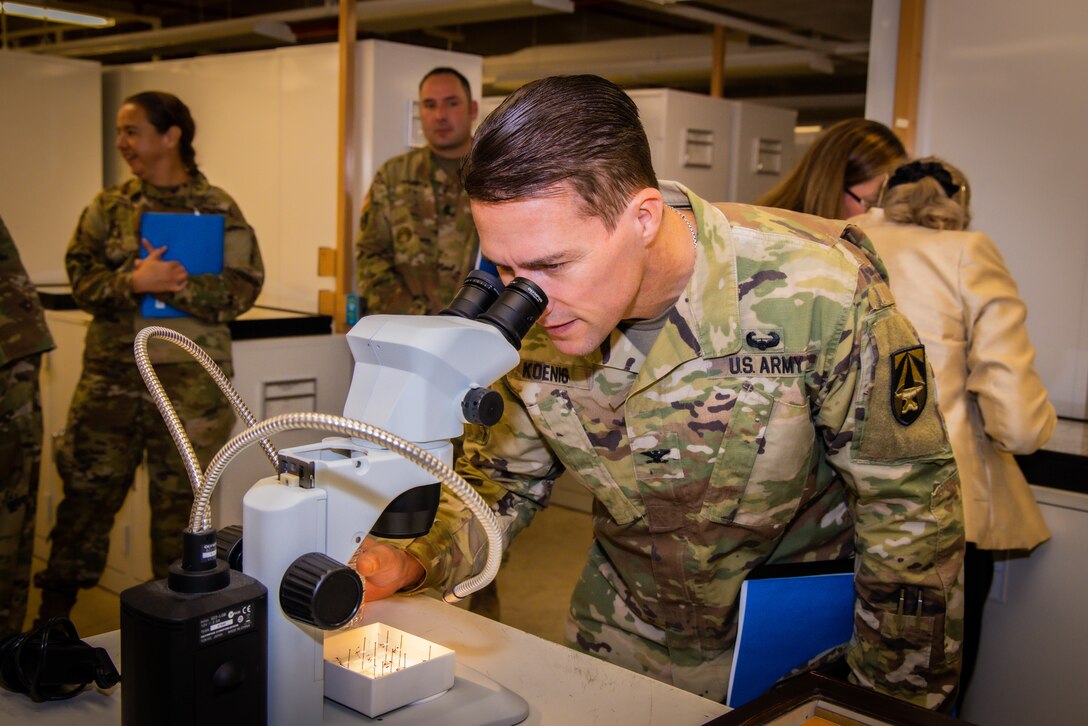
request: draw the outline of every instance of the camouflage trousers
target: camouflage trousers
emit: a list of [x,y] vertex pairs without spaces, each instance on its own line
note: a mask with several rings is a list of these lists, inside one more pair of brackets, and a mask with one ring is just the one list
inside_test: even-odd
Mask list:
[[573,593],[564,635],[568,647],[713,700],[725,701],[733,653],[733,639],[721,643],[716,647],[700,638],[695,630],[668,632],[648,622],[641,616],[627,587],[595,541],[590,549],[589,557]]
[[42,436],[42,416],[39,389],[40,353],[16,361],[0,368],[0,636],[21,631],[25,615],[34,538],[35,515],[39,482]]
[[[170,564],[181,556],[181,531],[187,527],[194,495],[178,451],[134,364],[109,366],[98,363],[86,363],[72,400],[66,431],[56,451],[56,465],[64,483],[64,497],[58,508],[48,567],[35,577],[35,584],[42,588],[94,587],[105,567],[112,524],[132,485],[136,469],[146,451],[151,515],[151,563],[155,578],[165,578]],[[185,428],[203,470],[229,437],[235,414],[211,378],[195,363],[160,364],[154,368]],[[233,373],[229,362],[219,363],[228,377]]]

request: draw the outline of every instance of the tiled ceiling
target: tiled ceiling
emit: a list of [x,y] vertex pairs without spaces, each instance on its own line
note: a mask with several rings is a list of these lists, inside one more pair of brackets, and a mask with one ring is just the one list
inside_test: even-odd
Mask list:
[[[557,72],[599,72],[628,87],[664,86],[705,93],[709,91],[712,23],[727,22],[725,95],[798,108],[801,123],[823,123],[863,113],[872,0],[494,0],[365,0],[359,4],[361,17],[368,10],[383,10],[372,22],[360,17],[359,38],[375,38],[484,55],[485,94],[505,92],[528,79],[518,68],[531,67],[533,76]],[[8,48],[90,58],[111,64],[283,46],[292,43],[335,42],[337,35],[336,3],[311,0],[94,0],[67,4],[69,8],[115,16],[118,24],[107,30],[72,29],[4,16],[4,29]],[[214,32],[164,40],[171,30],[193,25]],[[260,16],[266,23],[263,31],[239,30],[235,21]],[[109,36],[116,42],[107,47],[100,42]],[[492,19],[480,7],[496,10]],[[400,12],[407,18],[398,22],[392,17]],[[585,58],[581,66],[571,58]]]

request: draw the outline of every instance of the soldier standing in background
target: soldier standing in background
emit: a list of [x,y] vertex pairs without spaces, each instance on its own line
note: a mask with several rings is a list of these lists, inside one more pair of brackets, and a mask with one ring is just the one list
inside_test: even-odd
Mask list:
[[[931,374],[913,328],[897,310],[870,243],[857,228],[807,215],[736,204],[711,204],[677,183],[657,181],[636,106],[620,88],[596,75],[541,79],[516,90],[480,127],[462,173],[484,252],[508,282],[517,275],[533,280],[548,294],[549,306],[522,342],[521,362],[494,386],[506,400],[503,420],[482,435],[470,431],[457,469],[493,507],[507,545],[548,502],[555,477],[568,468],[594,496],[594,541],[572,598],[566,638],[570,647],[718,701],[725,697],[737,630],[738,592],[753,569],[768,564],[854,557],[854,634],[845,649],[851,679],[862,686],[932,708],[944,705],[956,689],[962,632],[963,523],[957,472],[946,433],[931,393]],[[395,592],[447,586],[483,566],[485,532],[464,507],[445,499],[431,533],[409,543],[366,541],[356,562],[371,601]]]
[[427,146],[387,160],[377,172],[363,205],[356,249],[356,274],[362,314],[436,314],[456,295],[465,277],[477,264],[478,242],[467,196],[463,193],[459,173],[461,161],[472,145],[471,129],[478,112],[467,79],[453,68],[440,67],[427,72],[419,86],[420,119]]
[[9,634],[22,632],[29,587],[42,442],[42,415],[39,391],[39,378],[42,354],[54,346],[36,290],[22,264],[17,248],[2,219],[0,219],[0,639]]
[[[151,561],[155,578],[165,578],[170,564],[181,555],[181,531],[187,526],[193,499],[193,490],[174,443],[139,374],[132,351],[135,334],[148,325],[170,326],[193,340],[231,377],[231,337],[226,323],[252,307],[263,285],[264,269],[255,235],[231,196],[210,184],[197,167],[192,144],[196,126],[186,105],[170,94],[149,90],[126,99],[118,112],[116,146],[136,177],[102,191],[83,212],[66,253],[65,262],[76,304],[93,315],[85,340],[82,374],[73,396],[65,434],[56,451],[56,464],[64,484],[64,498],[58,507],[48,567],[34,578],[43,593],[39,621],[71,612],[79,588],[95,587],[104,569],[114,517],[123,504],[141,459],[147,454],[151,516]],[[150,359],[187,432],[202,468],[228,439],[235,413],[212,379],[184,350],[166,341],[154,339],[149,346]],[[166,247],[154,248],[139,236],[144,211],[213,214],[225,216],[223,272],[190,276],[180,263],[162,260]],[[143,294],[150,294],[188,314],[184,317],[147,319],[139,313]],[[148,254],[143,260],[138,255],[142,244]]]
[[[478,237],[471,215],[469,201],[461,185],[460,164],[472,145],[471,130],[479,110],[466,77],[451,67],[437,67],[426,73],[419,85],[420,120],[427,146],[387,160],[376,174],[362,209],[360,234],[356,244],[356,274],[362,314],[436,314],[453,299],[469,271],[480,266]],[[470,610],[498,620],[500,609],[495,581],[471,597]],[[461,438],[453,441],[456,455],[461,452]]]

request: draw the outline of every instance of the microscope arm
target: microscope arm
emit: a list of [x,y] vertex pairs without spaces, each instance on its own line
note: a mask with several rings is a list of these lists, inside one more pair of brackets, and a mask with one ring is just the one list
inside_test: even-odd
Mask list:
[[[324,430],[372,442],[388,451],[356,449],[358,455],[322,462],[321,486],[329,492],[330,510],[325,544],[329,555],[340,561],[346,561],[355,547],[390,501],[408,489],[437,480],[459,497],[480,521],[488,538],[488,555],[484,569],[476,576],[454,586],[446,594],[446,599],[455,602],[490,582],[497,573],[501,561],[502,537],[500,526],[492,510],[471,485],[445,463],[418,446],[385,431],[361,422],[329,414],[313,413],[293,413],[276,416],[246,430],[231,439],[211,461],[196,509],[209,498],[228,463],[242,450],[277,433],[298,429]],[[383,463],[383,454],[389,457],[389,463]],[[350,446],[350,442],[343,442],[339,447]]]

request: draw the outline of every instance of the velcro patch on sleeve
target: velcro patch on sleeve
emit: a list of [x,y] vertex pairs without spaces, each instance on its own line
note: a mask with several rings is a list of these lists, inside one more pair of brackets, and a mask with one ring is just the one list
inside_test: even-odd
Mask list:
[[911,324],[895,310],[874,318],[868,330],[868,344],[862,356],[863,378],[871,377],[872,387],[858,403],[858,434],[855,451],[859,460],[886,462],[914,459],[946,454],[951,451],[943,421],[937,408],[931,372],[923,349]]

